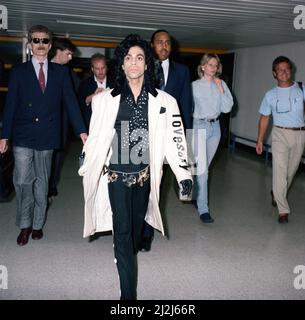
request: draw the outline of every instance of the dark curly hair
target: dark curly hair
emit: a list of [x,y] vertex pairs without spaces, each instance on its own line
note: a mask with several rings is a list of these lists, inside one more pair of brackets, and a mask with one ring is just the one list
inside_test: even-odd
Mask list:
[[144,82],[146,87],[148,91],[155,91],[155,76],[154,69],[155,71],[154,60],[152,50],[148,42],[144,40],[137,34],[130,34],[122,41],[116,49],[114,54],[116,59],[115,76],[115,87],[120,91],[126,80],[126,77],[123,69],[122,68],[124,61],[125,56],[127,55],[131,47],[137,46],[143,49],[145,57],[145,62],[147,66],[144,75]]

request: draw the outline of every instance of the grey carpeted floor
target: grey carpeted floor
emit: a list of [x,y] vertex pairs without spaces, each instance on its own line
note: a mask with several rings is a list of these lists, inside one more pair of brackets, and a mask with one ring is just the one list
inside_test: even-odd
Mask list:
[[[271,207],[269,194],[271,186],[271,167],[264,165],[263,160],[258,157],[238,150],[233,156],[225,149],[216,156],[210,175],[210,210],[216,222],[204,225],[199,219],[193,205],[178,202],[173,186],[173,178],[169,172],[166,179],[168,189],[162,206],[169,237],[164,237],[156,233],[151,252],[138,254],[138,299],[203,299],[305,299],[305,289],[294,289],[294,282],[297,275],[293,272],[296,265],[305,265],[305,173],[298,173],[289,195],[292,211],[288,224],[280,225],[277,221],[277,211]],[[5,266],[8,273],[8,289],[2,289],[0,280],[0,299],[119,299],[119,283],[113,255],[112,235],[103,235],[90,242],[82,238],[83,216],[83,204],[81,178],[77,174],[77,156],[81,148],[80,142],[72,142],[65,161],[58,195],[51,204],[44,230],[45,237],[38,241],[31,240],[25,247],[17,247],[16,240],[19,231],[15,224],[15,199],[7,203],[0,203],[0,265]]]

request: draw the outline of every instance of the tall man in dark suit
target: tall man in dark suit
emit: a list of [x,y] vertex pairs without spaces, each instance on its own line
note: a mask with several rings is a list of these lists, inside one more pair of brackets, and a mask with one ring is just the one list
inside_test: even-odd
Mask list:
[[17,211],[16,224],[20,227],[21,231],[17,239],[18,245],[26,245],[31,233],[34,240],[40,240],[43,236],[42,228],[45,222],[47,202],[48,186],[53,150],[59,148],[61,140],[61,109],[63,100],[73,127],[84,143],[87,138],[86,130],[83,123],[67,67],[47,61],[47,56],[51,46],[51,34],[46,26],[37,25],[30,28],[28,35],[29,48],[34,52],[31,61],[17,65],[11,71],[6,102],[3,117],[2,135],[0,141],[0,153],[6,152],[9,140],[12,144],[15,162],[14,175],[13,179],[16,193]]
[[[49,185],[48,198],[57,196],[58,192],[57,187],[59,183],[60,179],[60,173],[64,158],[64,150],[67,144],[69,133],[69,122],[67,113],[65,108],[62,108],[61,127],[61,139],[62,137],[60,148],[53,151],[51,173],[49,181]],[[76,51],[76,47],[69,39],[65,38],[53,38],[52,42],[52,46],[49,52],[49,57],[53,63],[64,65],[68,64],[72,60],[74,52]],[[70,75],[72,79],[72,83],[76,94],[80,81],[76,74],[73,70],[69,69]]]
[[[192,129],[192,110],[193,108],[189,69],[184,65],[173,61],[169,59],[172,49],[172,43],[170,34],[165,30],[160,29],[154,32],[151,38],[151,46],[155,54],[157,75],[157,86],[174,97],[177,101],[183,121],[184,129]],[[145,223],[143,228],[142,251],[150,251],[151,243],[153,239],[154,231],[152,227],[146,223]],[[166,168],[164,165],[164,174]]]
[[107,75],[108,68],[107,67],[107,62],[106,58],[103,54],[97,53],[92,56],[90,60],[91,64],[91,70],[93,74],[88,78],[82,81],[79,88],[78,93],[79,102],[85,123],[88,131],[92,112],[91,103],[93,96],[104,90],[108,87],[112,87],[112,83]]
[[192,95],[190,81],[190,76],[188,67],[182,64],[173,61],[169,59],[172,49],[172,43],[170,34],[165,30],[158,30],[153,33],[151,40],[151,46],[154,51],[156,57],[162,65],[163,74],[164,78],[164,83],[159,84],[160,88],[171,95],[177,100],[180,111],[185,129],[192,129]]

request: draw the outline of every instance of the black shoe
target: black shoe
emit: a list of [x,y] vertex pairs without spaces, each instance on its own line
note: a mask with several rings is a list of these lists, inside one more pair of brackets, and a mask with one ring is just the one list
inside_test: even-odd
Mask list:
[[153,239],[153,237],[143,237],[142,241],[141,242],[139,247],[139,251],[146,252],[150,251],[151,250],[151,246]]
[[57,188],[50,188],[48,194],[49,199],[50,197],[54,197],[58,195],[58,193]]
[[19,246],[23,246],[27,244],[29,239],[30,233],[31,235],[32,229],[30,228],[23,228],[20,233],[17,239],[17,243]]
[[280,214],[278,220],[279,223],[288,223],[288,214]]
[[200,220],[204,223],[210,223],[214,222],[214,220],[210,215],[209,213],[204,213],[200,215]]
[[32,233],[32,239],[35,240],[39,240],[43,237],[43,233],[42,229],[34,230],[33,228]]

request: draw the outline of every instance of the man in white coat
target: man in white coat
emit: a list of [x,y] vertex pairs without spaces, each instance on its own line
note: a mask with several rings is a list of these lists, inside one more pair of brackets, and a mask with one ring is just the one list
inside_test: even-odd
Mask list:
[[186,197],[190,195],[192,187],[192,179],[190,169],[187,162],[187,152],[182,120],[176,100],[167,93],[154,88],[154,65],[153,58],[149,44],[137,35],[130,35],[120,43],[115,52],[117,61],[116,70],[116,83],[113,90],[109,89],[95,96],[92,105],[92,116],[89,131],[89,137],[83,149],[85,156],[84,162],[79,171],[83,178],[85,205],[85,214],[84,237],[88,236],[100,231],[113,230],[115,260],[120,278],[121,300],[132,300],[137,298],[136,289],[137,276],[136,256],[140,246],[144,220],[149,224],[164,234],[164,230],[159,207],[159,190],[162,174],[162,165],[166,157],[181,187],[181,194]]

